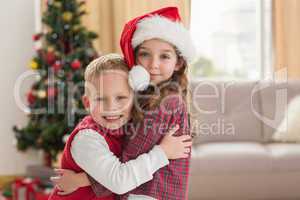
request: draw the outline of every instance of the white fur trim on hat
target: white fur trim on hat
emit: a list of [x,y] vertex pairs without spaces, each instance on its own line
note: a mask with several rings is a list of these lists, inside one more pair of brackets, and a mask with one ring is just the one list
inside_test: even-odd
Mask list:
[[132,40],[132,47],[135,48],[142,43],[147,40],[157,38],[161,39],[172,44],[177,47],[184,59],[188,62],[192,62],[195,56],[196,52],[195,47],[192,41],[189,31],[185,28],[181,22],[172,21],[164,17],[158,15],[154,15],[149,17],[145,18],[138,22],[136,31],[134,33]]

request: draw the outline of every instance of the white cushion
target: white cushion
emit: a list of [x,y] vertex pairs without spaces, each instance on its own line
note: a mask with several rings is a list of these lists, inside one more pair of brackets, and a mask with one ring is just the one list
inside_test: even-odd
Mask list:
[[288,108],[284,118],[277,129],[277,130],[272,137],[273,141],[284,142],[300,142],[300,96],[296,96],[296,97],[292,99],[288,106]]

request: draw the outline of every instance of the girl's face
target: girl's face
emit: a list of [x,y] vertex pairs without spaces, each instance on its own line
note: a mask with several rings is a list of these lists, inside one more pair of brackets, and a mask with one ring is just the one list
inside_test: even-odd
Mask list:
[[89,89],[89,95],[83,97],[84,106],[89,109],[90,114],[95,121],[102,126],[109,129],[117,129],[127,123],[131,116],[131,113],[133,101],[133,94],[128,84],[128,74],[120,70],[114,70],[110,71],[106,71],[94,79],[91,83]]
[[168,79],[173,75],[174,71],[178,71],[182,65],[178,60],[174,47],[170,44],[159,39],[152,39],[143,42],[139,47],[136,54],[136,64],[141,65],[150,73],[150,78],[153,83],[157,84]]

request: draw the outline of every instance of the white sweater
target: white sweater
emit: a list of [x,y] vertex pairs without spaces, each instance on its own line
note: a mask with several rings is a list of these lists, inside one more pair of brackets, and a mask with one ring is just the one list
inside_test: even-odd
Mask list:
[[[147,182],[153,178],[153,173],[159,169],[169,164],[169,162],[163,150],[157,145],[153,147],[153,149],[146,154],[139,155],[136,159],[123,163],[111,152],[108,145],[103,136],[91,129],[85,129],[78,132],[71,144],[71,153],[73,158],[77,165],[81,167],[81,168],[98,182],[114,193],[119,194],[124,194],[144,183]],[[130,195],[128,199],[154,199],[151,197],[140,195]]]

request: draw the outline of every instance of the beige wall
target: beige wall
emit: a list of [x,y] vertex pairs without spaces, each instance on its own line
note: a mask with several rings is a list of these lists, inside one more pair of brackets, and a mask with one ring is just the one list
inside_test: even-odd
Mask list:
[[[0,38],[0,72],[1,76],[0,81],[1,93],[0,104],[1,108],[0,133],[0,176],[5,175],[20,174],[24,173],[25,169],[28,164],[32,164],[39,163],[39,156],[37,152],[23,153],[18,152],[13,144],[14,142],[14,134],[11,127],[16,124],[21,125],[26,123],[26,117],[22,111],[17,108],[14,98],[13,88],[16,80],[27,68],[27,63],[33,55],[33,43],[31,40],[34,29],[34,0],[25,1],[15,0],[10,0],[8,1],[1,1],[0,10],[0,23],[1,27]],[[23,90],[30,85],[25,84]]]

